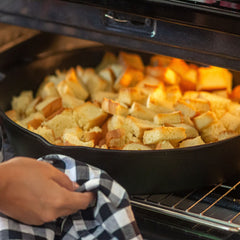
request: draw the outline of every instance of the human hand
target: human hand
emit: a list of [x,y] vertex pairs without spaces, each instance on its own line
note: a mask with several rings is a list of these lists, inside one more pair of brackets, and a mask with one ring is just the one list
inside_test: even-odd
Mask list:
[[80,209],[86,209],[94,199],[94,194],[90,192],[81,193],[73,191],[78,187],[76,183],[74,183],[63,173],[48,163],[37,161],[34,159],[23,157],[17,157],[0,164],[0,212],[24,223],[34,225],[40,225],[46,222],[52,221],[61,216],[71,215]]

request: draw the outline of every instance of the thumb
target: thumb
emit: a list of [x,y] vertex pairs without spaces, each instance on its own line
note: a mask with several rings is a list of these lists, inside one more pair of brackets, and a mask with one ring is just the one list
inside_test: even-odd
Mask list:
[[57,183],[61,186],[69,190],[70,191],[74,191],[80,186],[76,183],[71,181],[68,176],[59,170],[55,168],[54,171],[54,172],[51,178]]
[[95,199],[96,198],[95,193],[91,192],[86,192],[82,193],[78,192],[69,192],[67,198],[65,202],[65,207],[76,211],[81,209],[82,210],[87,208]]

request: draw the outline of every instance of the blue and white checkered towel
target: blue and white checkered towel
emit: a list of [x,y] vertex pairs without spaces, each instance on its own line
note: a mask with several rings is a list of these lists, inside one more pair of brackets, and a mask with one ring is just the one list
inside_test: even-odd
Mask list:
[[81,187],[76,190],[81,192],[88,191],[96,192],[97,197],[94,206],[91,206],[85,210],[80,210],[76,213],[65,217],[59,218],[53,222],[47,223],[41,226],[32,226],[21,223],[10,218],[0,213],[0,239],[5,240],[21,239],[26,240],[77,240],[75,239],[88,240],[141,240],[142,238],[131,209],[127,192],[105,172],[99,169],[86,164],[64,155],[48,155],[39,159],[39,161],[47,161],[63,172],[73,181],[78,183]]

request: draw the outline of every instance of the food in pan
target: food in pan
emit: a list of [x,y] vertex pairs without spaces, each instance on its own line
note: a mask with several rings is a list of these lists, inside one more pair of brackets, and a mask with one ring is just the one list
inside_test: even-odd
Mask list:
[[12,99],[12,109],[6,112],[11,119],[23,127],[41,136],[51,143],[56,145],[93,147],[107,149],[130,150],[154,150],[180,148],[194,146],[214,142],[239,135],[240,131],[240,106],[238,102],[240,98],[239,85],[232,90],[232,75],[228,70],[212,66],[206,67],[199,67],[179,59],[157,55],[151,57],[149,65],[144,65],[140,55],[120,51],[118,57],[108,51],[97,68],[85,68],[78,66],[65,71],[56,70],[55,74],[46,77],[39,87],[35,97],[30,89],[22,92]]

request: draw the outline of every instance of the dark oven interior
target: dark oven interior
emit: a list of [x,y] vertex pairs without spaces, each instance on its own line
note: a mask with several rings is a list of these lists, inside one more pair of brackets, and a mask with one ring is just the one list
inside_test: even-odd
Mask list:
[[[0,24],[0,55],[0,81],[5,78],[1,74],[16,65],[56,53],[87,47],[93,47],[105,45],[111,47],[117,47],[129,50],[141,51],[145,53],[157,53],[180,58],[196,63],[224,67],[233,71],[237,85],[240,67],[239,63],[240,49],[239,11],[239,1],[139,1],[137,8],[133,3],[109,1],[55,1],[51,4],[45,1],[21,1],[14,5],[3,0],[0,4],[0,21],[7,24]],[[139,227],[146,239],[239,239],[240,225],[240,211],[239,178],[231,180],[206,187],[177,192],[139,195],[131,194],[131,202]],[[0,158],[8,159],[14,155],[14,151],[3,131],[2,148]],[[36,12],[39,8],[43,10],[42,16]],[[21,25],[21,28],[14,25]]]

